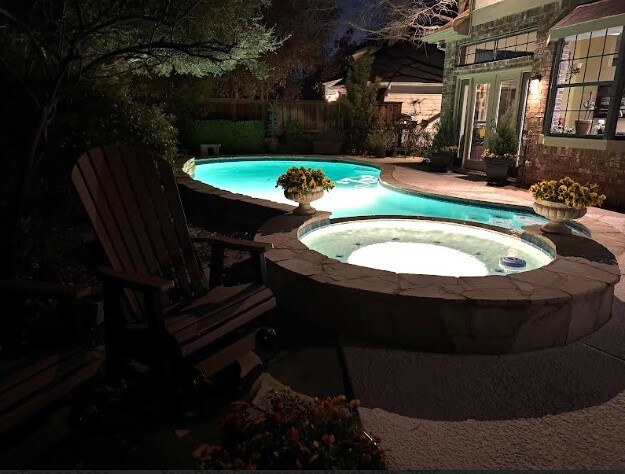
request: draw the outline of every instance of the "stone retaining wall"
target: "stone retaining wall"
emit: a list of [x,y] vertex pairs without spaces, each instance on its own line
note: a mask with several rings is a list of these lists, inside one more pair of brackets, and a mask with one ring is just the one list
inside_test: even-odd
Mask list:
[[295,207],[270,201],[252,198],[248,196],[232,193],[198,181],[192,178],[195,162],[193,158],[181,164],[180,170],[176,171],[176,179],[187,218],[190,222],[206,226],[217,231],[227,233],[236,231],[249,233],[253,235],[263,223],[272,218],[289,212]]

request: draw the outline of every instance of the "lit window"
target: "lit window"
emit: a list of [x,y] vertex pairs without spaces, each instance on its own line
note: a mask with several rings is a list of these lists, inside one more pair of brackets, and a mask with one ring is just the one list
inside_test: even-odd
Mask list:
[[489,40],[484,42],[461,46],[459,49],[458,66],[482,63],[527,56],[533,56],[536,46],[536,31],[530,31],[511,36]]
[[618,136],[625,138],[625,119],[623,106],[617,112],[617,120],[609,120],[610,104],[613,98],[622,96],[622,91],[615,91],[615,83],[618,68],[622,69],[623,64],[618,57],[623,28],[619,26],[566,37],[562,42],[559,60],[554,71],[557,75],[554,79],[555,87],[552,91],[551,101],[553,111],[550,122],[550,135],[577,136],[600,138]]

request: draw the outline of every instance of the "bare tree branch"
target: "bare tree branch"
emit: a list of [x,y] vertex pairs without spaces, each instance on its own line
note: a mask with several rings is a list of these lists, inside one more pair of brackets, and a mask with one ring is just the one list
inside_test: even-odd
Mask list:
[[420,43],[423,36],[439,28],[453,19],[456,15],[458,4],[458,0],[360,0],[360,13],[357,20],[345,22],[351,27],[366,34],[370,38],[393,42],[407,41],[414,43]]

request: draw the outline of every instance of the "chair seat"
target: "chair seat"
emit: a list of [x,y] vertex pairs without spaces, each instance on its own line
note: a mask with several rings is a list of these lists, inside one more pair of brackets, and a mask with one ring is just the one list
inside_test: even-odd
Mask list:
[[57,401],[77,386],[93,377],[99,372],[102,362],[95,354],[84,349],[67,347],[34,356],[20,358],[10,361],[4,360],[1,365],[2,380],[0,382],[0,433],[6,432],[47,406]]
[[167,310],[165,316],[165,327],[176,339],[181,347],[183,356],[188,357],[193,355],[201,349],[253,322],[265,314],[276,306],[276,301],[272,291],[262,284],[242,284],[233,286],[220,286],[212,289],[204,295],[189,303],[175,305]]

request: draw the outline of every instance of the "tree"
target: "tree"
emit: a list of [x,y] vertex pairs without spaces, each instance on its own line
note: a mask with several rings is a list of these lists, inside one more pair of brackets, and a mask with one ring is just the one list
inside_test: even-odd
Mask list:
[[261,9],[266,0],[105,0],[4,0],[0,8],[0,78],[7,100],[4,105],[11,115],[3,113],[3,125],[8,137],[5,149],[11,162],[2,187],[8,194],[2,198],[7,217],[2,215],[5,241],[0,244],[9,254],[9,262],[1,265],[4,271],[14,272],[20,252],[16,250],[25,231],[25,209],[36,171],[46,157],[46,141],[49,131],[54,125],[57,108],[85,82],[118,81],[129,75],[168,75],[176,72],[200,77],[230,71],[241,65],[253,70],[260,68],[259,57],[277,47],[272,30],[261,23]]
[[361,151],[365,149],[368,135],[378,122],[378,111],[376,102],[379,80],[370,81],[374,56],[367,53],[353,63],[348,73],[345,86],[347,94],[339,99],[339,107],[343,116],[346,140],[346,146],[348,150]]
[[261,56],[260,61],[264,68],[263,74],[256,74],[248,68],[241,66],[226,74],[206,79],[216,96],[268,100],[299,98],[306,78],[324,65],[330,55],[328,45],[339,21],[340,11],[338,0],[272,0],[263,10],[263,21],[272,27],[277,38],[283,39],[280,47]]
[[348,21],[349,26],[365,33],[368,37],[394,43],[404,41],[420,44],[423,36],[439,28],[450,21],[456,16],[458,9],[458,0],[359,0],[358,6],[359,16],[354,20]]

